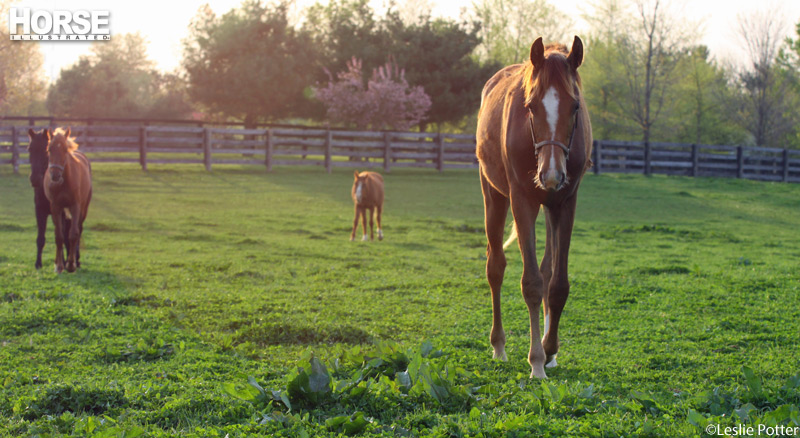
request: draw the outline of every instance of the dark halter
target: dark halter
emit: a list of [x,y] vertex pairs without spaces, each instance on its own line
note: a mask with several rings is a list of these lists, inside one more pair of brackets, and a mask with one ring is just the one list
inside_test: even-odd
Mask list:
[[49,164],[48,168],[56,168],[62,171],[66,170],[65,169],[64,166],[56,164]]
[[572,144],[577,124],[577,116],[578,112],[576,111],[571,134],[569,140],[568,146],[561,142],[554,140],[549,140],[538,142],[536,141],[533,123],[533,111],[529,108],[529,119],[532,139],[535,149],[535,153],[538,160],[539,151],[543,146],[550,145],[561,147],[565,154],[565,161],[568,161]]

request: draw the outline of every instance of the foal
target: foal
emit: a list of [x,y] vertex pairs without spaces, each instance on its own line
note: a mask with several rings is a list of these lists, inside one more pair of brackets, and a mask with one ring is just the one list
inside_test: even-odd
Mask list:
[[[33,129],[29,129],[28,133],[30,141],[28,147],[29,159],[31,167],[30,182],[34,190],[34,198],[36,218],[38,231],[37,240],[37,255],[35,265],[36,270],[42,268],[42,252],[46,242],[45,236],[47,225],[48,216],[50,216],[50,201],[46,198],[43,183],[44,175],[48,168],[49,162],[47,154],[47,146],[50,139],[49,129],[45,128],[40,132],[36,133]],[[67,229],[71,227],[71,220],[65,218],[64,228]],[[80,253],[76,253],[76,263],[80,267]],[[68,253],[70,247],[68,237],[65,240]]]
[[370,233],[370,240],[374,240],[374,227],[373,216],[374,210],[377,210],[378,236],[379,240],[383,240],[383,235],[381,227],[381,219],[384,197],[384,185],[382,176],[378,173],[367,171],[359,173],[356,169],[354,172],[354,180],[351,195],[355,205],[355,215],[350,240],[354,242],[360,216],[363,223],[363,234],[362,241],[367,241],[367,234],[366,211],[369,210]]
[[[45,195],[50,202],[50,208],[55,229],[56,251],[55,269],[57,273],[61,273],[65,267],[62,249],[67,235],[69,247],[66,268],[68,272],[74,272],[78,266],[76,256],[92,192],[91,169],[89,162],[85,155],[77,149],[78,145],[70,137],[69,127],[65,132],[59,129],[55,131],[47,146],[49,165],[43,181]],[[72,218],[68,231],[64,226],[64,217]]]

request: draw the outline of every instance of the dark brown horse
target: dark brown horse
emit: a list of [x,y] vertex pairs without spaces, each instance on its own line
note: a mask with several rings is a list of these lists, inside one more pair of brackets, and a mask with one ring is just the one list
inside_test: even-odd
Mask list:
[[[43,179],[49,163],[47,153],[47,146],[50,139],[49,129],[45,129],[38,133],[29,128],[28,132],[30,141],[28,148],[31,169],[30,180],[31,184],[34,189],[34,201],[38,232],[37,239],[37,255],[35,265],[36,270],[42,268],[42,253],[46,240],[45,236],[48,218],[50,215],[50,203],[45,194],[43,186]],[[65,222],[64,226],[68,229],[71,225],[71,220],[64,218]],[[80,253],[76,253],[76,263],[80,267]],[[66,247],[69,251],[69,242],[67,236],[65,236]]]
[[[67,235],[70,246],[67,257],[66,268],[68,272],[74,272],[78,267],[76,254],[80,244],[80,240],[92,193],[91,168],[88,160],[83,153],[77,150],[78,146],[70,136],[70,128],[64,132],[59,129],[55,131],[47,147],[49,163],[43,182],[45,195],[50,202],[50,208],[55,230],[56,252],[55,269],[58,274],[65,268],[62,249]],[[64,215],[72,220],[68,230],[64,228]]]
[[369,212],[370,240],[374,240],[374,218],[373,214],[377,209],[378,236],[379,240],[383,240],[382,223],[382,213],[384,197],[384,185],[383,178],[380,174],[368,171],[362,172],[354,171],[354,183],[351,191],[351,195],[355,205],[355,215],[350,240],[355,240],[355,234],[361,217],[363,224],[363,234],[362,241],[367,241],[367,224],[366,217],[367,209]]
[[[522,293],[529,310],[531,339],[528,360],[532,368],[531,377],[546,378],[545,366],[555,366],[559,346],[558,329],[561,315],[569,293],[567,269],[569,248],[575,213],[578,188],[584,173],[591,165],[592,134],[589,116],[581,90],[581,82],[577,70],[583,60],[583,44],[576,35],[570,52],[562,45],[544,47],[541,37],[532,44],[529,63],[509,66],[496,73],[486,84],[483,90],[477,129],[477,151],[485,210],[485,226],[488,242],[486,270],[492,297],[493,320],[490,338],[495,357],[506,361],[505,338],[501,316],[500,296],[506,261],[503,249],[503,233],[508,209],[510,204],[523,262]],[[546,243],[541,266],[537,266],[535,234],[535,221],[542,205],[545,211]],[[539,311],[543,303],[545,320],[544,335],[540,342]]]

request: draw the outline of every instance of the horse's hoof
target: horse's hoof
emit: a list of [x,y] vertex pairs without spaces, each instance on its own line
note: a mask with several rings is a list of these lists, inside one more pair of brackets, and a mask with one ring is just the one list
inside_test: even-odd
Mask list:
[[365,242],[369,239],[367,239],[367,235],[365,235],[363,236],[361,241],[364,242]]
[[497,359],[502,361],[507,362],[507,356],[505,351],[503,347],[502,349],[495,349],[493,355],[493,359]]
[[542,379],[547,379],[547,376],[544,369],[545,368],[540,365],[538,366],[532,366],[532,370],[530,376],[531,379],[535,378]]
[[63,266],[60,266],[56,265],[55,270],[55,274],[59,274],[63,272]]
[[75,264],[73,263],[68,262],[66,266],[66,268],[67,272],[71,273],[75,272],[77,268]]
[[355,241],[355,238],[352,236],[351,235],[350,240],[351,242]]
[[39,270],[40,269],[42,268],[42,264],[41,262],[37,262],[35,265],[35,269]]
[[553,368],[557,366],[558,365],[557,363],[556,356],[555,354],[547,357],[545,365],[545,368]]
[[379,230],[378,233],[378,238],[379,240],[383,240],[384,236],[381,230]]

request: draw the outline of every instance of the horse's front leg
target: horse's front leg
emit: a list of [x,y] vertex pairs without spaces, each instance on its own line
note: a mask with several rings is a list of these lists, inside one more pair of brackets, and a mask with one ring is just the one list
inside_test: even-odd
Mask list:
[[547,378],[544,367],[546,357],[540,339],[539,314],[543,296],[543,279],[536,258],[535,223],[540,205],[534,202],[523,193],[517,193],[511,192],[511,205],[518,236],[518,240],[523,262],[523,272],[521,282],[522,294],[528,308],[530,323],[530,346],[528,360],[531,366],[531,377]]
[[358,205],[356,203],[355,208],[353,226],[350,238],[350,242],[355,240],[355,235],[358,225],[359,218],[360,214]]
[[374,241],[374,206],[373,208],[369,208],[369,212],[368,213],[369,217],[370,233],[370,240]]
[[63,216],[64,214],[63,209],[56,209],[51,206],[51,217],[53,222],[56,246],[55,269],[56,274],[60,274],[64,269],[64,258],[63,254],[64,246],[64,223]]
[[37,253],[35,265],[36,270],[42,268],[42,254],[46,241],[46,230],[49,211],[46,204],[42,207],[37,201],[36,206],[36,216],[38,233],[37,236]]
[[362,223],[363,233],[362,241],[367,241],[367,220],[366,215],[367,209],[363,206],[360,210],[361,219]]
[[556,357],[559,348],[558,329],[561,315],[567,301],[570,289],[568,278],[568,256],[575,214],[577,196],[573,196],[561,205],[548,210],[548,222],[553,231],[548,234],[548,240],[552,239],[552,275],[548,278],[547,293],[545,298],[546,312],[544,335],[541,342],[547,358],[547,367],[557,366]]
[[486,273],[491,292],[492,306],[492,325],[490,335],[490,342],[493,348],[493,358],[507,361],[505,349],[506,338],[502,323],[501,310],[501,291],[506,263],[503,247],[503,236],[509,203],[508,199],[492,187],[482,175],[481,180],[484,200],[485,218],[485,230],[488,242],[487,251]]
[[80,215],[81,213],[79,207],[76,205],[70,208],[72,219],[69,228],[64,230],[64,233],[69,233],[68,250],[66,268],[67,272],[75,272],[77,268],[76,260],[78,247],[80,244],[80,224],[81,220]]

